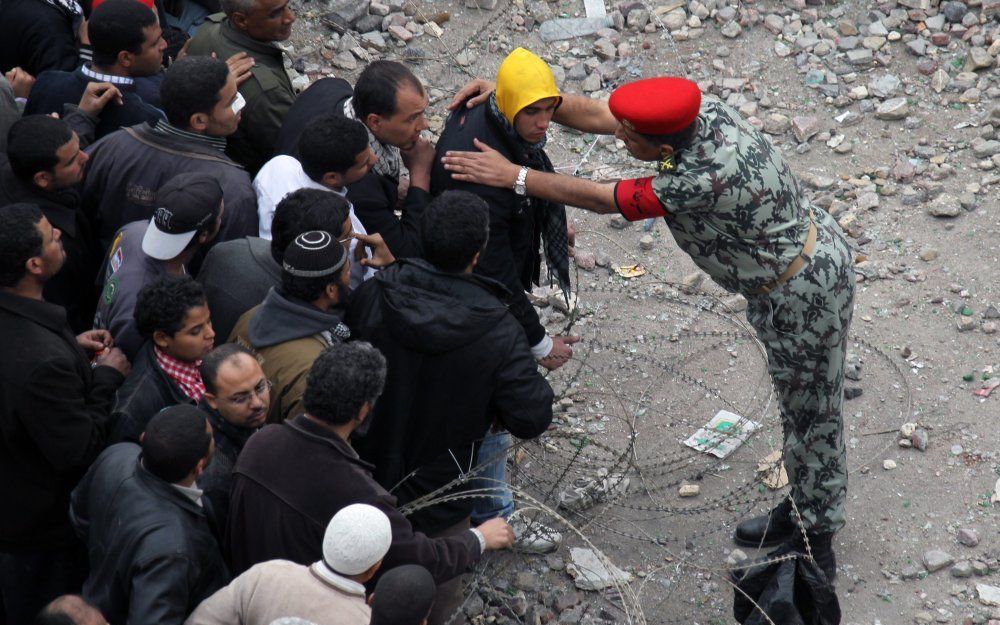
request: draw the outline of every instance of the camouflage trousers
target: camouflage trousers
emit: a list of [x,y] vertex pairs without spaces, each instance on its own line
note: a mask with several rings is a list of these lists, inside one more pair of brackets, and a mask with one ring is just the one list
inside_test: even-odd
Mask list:
[[842,407],[847,337],[852,316],[855,287],[852,255],[841,229],[826,212],[816,209],[814,215],[817,231],[817,241],[809,262],[791,279],[767,294],[748,296],[747,318],[766,349],[768,368],[779,400],[783,431],[783,456],[791,487],[791,492],[805,529],[822,532],[835,531],[844,526],[847,474]]

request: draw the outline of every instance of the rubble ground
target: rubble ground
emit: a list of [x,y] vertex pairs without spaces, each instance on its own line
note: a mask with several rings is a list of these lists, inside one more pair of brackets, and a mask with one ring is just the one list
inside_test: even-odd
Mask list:
[[[375,57],[406,61],[428,87],[430,133],[440,132],[452,93],[473,76],[491,77],[507,52],[522,45],[548,60],[562,90],[604,98],[618,83],[661,74],[682,74],[739,110],[783,151],[813,202],[837,217],[855,251],[858,285],[844,413],[851,475],[847,526],[835,539],[843,623],[851,625],[1000,624],[1000,545],[998,541],[998,394],[990,395],[1000,380],[998,249],[1000,222],[1000,0],[894,0],[824,4],[811,0],[625,0],[619,4],[576,0],[337,0],[301,3],[289,51],[299,88],[326,74],[353,78]],[[664,223],[631,224],[569,208],[578,232],[575,312],[554,310],[556,299],[540,292],[541,312],[553,331],[569,328],[584,337],[574,361],[550,377],[559,395],[555,430],[517,450],[513,466],[522,504],[564,534],[564,547],[547,556],[509,554],[490,558],[470,581],[461,619],[476,623],[732,623],[727,569],[758,553],[735,549],[729,538],[736,521],[773,504],[782,493],[766,487],[756,471],[759,461],[780,447],[780,428],[765,374],[763,357],[745,326],[739,304],[703,277],[673,243]],[[559,171],[603,180],[650,173],[652,168],[633,160],[614,137],[596,137],[553,126],[548,150]],[[730,457],[720,460],[680,444],[721,409],[731,410],[766,426]],[[602,591],[578,567],[598,568],[613,579]],[[614,269],[639,263],[649,272],[629,282]]]

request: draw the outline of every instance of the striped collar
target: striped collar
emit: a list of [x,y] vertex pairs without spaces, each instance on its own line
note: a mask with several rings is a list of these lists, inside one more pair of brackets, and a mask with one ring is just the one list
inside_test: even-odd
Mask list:
[[131,77],[106,74],[94,71],[87,63],[79,67],[82,74],[93,80],[103,82],[109,82],[116,85],[133,85],[135,81]]
[[216,137],[180,129],[163,120],[159,120],[154,128],[154,132],[161,134],[174,136],[202,143],[219,151],[224,152],[227,145],[227,141],[225,137]]

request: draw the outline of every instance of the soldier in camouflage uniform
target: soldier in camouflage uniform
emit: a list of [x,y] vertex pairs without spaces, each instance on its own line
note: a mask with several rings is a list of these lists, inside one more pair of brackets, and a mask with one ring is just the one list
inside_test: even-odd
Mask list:
[[[521,181],[528,193],[601,213],[619,212],[630,221],[662,216],[676,242],[720,287],[748,298],[747,317],[766,349],[769,370],[779,397],[784,437],[784,461],[792,486],[792,494],[815,559],[831,578],[836,573],[830,538],[844,525],[847,476],[842,413],[844,368],[847,336],[853,311],[854,281],[851,252],[839,225],[824,211],[810,204],[786,162],[767,138],[729,107],[712,97],[702,98],[695,84],[682,79],[662,78],[632,83],[617,89],[606,106],[621,123],[615,134],[638,159],[660,161],[659,175],[605,185],[566,176],[532,171],[521,177],[519,167],[506,164],[487,148],[478,153],[448,153],[443,162],[456,178],[500,186]],[[802,541],[786,502],[766,516],[740,523],[736,541],[755,547]]]

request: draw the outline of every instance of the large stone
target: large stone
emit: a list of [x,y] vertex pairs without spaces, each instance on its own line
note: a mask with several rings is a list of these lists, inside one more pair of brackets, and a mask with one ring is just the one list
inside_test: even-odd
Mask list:
[[1000,587],[984,584],[976,584],[976,589],[979,600],[983,605],[992,606],[1000,606]]
[[962,528],[958,530],[957,537],[958,542],[963,545],[969,547],[974,547],[978,546],[980,541],[978,533],[974,529],[968,528]]
[[543,42],[547,43],[591,35],[602,29],[614,25],[610,16],[601,18],[557,18],[543,22],[539,28],[539,35]]
[[725,24],[720,30],[721,34],[725,37],[730,38],[737,38],[742,32],[742,28],[738,21],[734,20]]
[[990,158],[995,154],[1000,153],[1000,141],[994,140],[988,140],[981,138],[976,138],[971,141],[970,146],[974,156],[977,158]]
[[596,72],[591,72],[581,83],[581,89],[585,92],[592,92],[600,90],[602,86],[601,76]]
[[640,31],[649,23],[650,17],[649,11],[644,8],[635,8],[628,12],[626,19],[626,23],[629,28],[636,31]]
[[387,29],[390,35],[405,43],[413,39],[413,34],[403,26],[396,24],[392,24]]
[[950,81],[950,75],[943,69],[937,69],[934,73],[931,79],[931,88],[937,93],[941,93],[948,85]]
[[769,134],[778,135],[785,133],[790,127],[791,121],[787,116],[777,113],[771,113],[764,118],[764,131]]
[[861,48],[859,49],[849,50],[847,53],[848,62],[853,65],[859,65],[857,66],[872,64],[874,57],[873,50],[865,48]]
[[338,0],[330,6],[332,14],[333,14],[349,26],[354,26],[361,18],[369,13],[370,0]]
[[678,8],[666,14],[663,18],[664,26],[671,32],[677,31],[683,28],[686,24],[687,16],[683,8]]
[[928,208],[928,214],[936,217],[951,218],[959,216],[962,211],[961,205],[952,196],[942,195],[935,199]]
[[798,142],[803,143],[807,141],[819,131],[819,123],[817,118],[812,116],[797,116],[792,119],[792,125],[793,131]]
[[607,39],[602,38],[594,42],[594,47],[593,47],[595,55],[604,60],[611,60],[617,57],[617,47],[614,43]]
[[887,98],[892,96],[900,89],[902,84],[899,78],[891,74],[886,74],[873,78],[869,83],[869,89],[872,94],[880,98]]
[[923,554],[922,561],[928,572],[933,573],[949,566],[954,563],[954,558],[949,554],[941,550],[929,550]]
[[767,14],[764,19],[764,25],[767,30],[776,36],[781,33],[785,25],[784,19],[780,15],[774,14]]
[[968,12],[968,8],[965,3],[955,0],[944,2],[940,8],[942,16],[952,23],[961,23],[963,19]]
[[906,45],[909,51],[916,56],[925,56],[927,49],[927,43],[925,39],[919,37],[908,42]]
[[964,69],[966,71],[976,71],[989,68],[993,65],[994,59],[985,48],[978,46],[972,46],[969,50]]
[[883,120],[900,120],[905,118],[909,112],[909,105],[906,98],[900,97],[886,100],[877,107],[875,113],[876,118]]
[[620,584],[628,583],[633,579],[632,575],[620,569],[604,558],[599,557],[597,553],[590,549],[573,547],[570,551],[571,562],[566,569],[573,578],[576,587],[582,590],[600,590]]
[[349,71],[353,70],[357,68],[357,61],[353,53],[345,50],[337,54],[332,61],[333,65],[338,68]]

